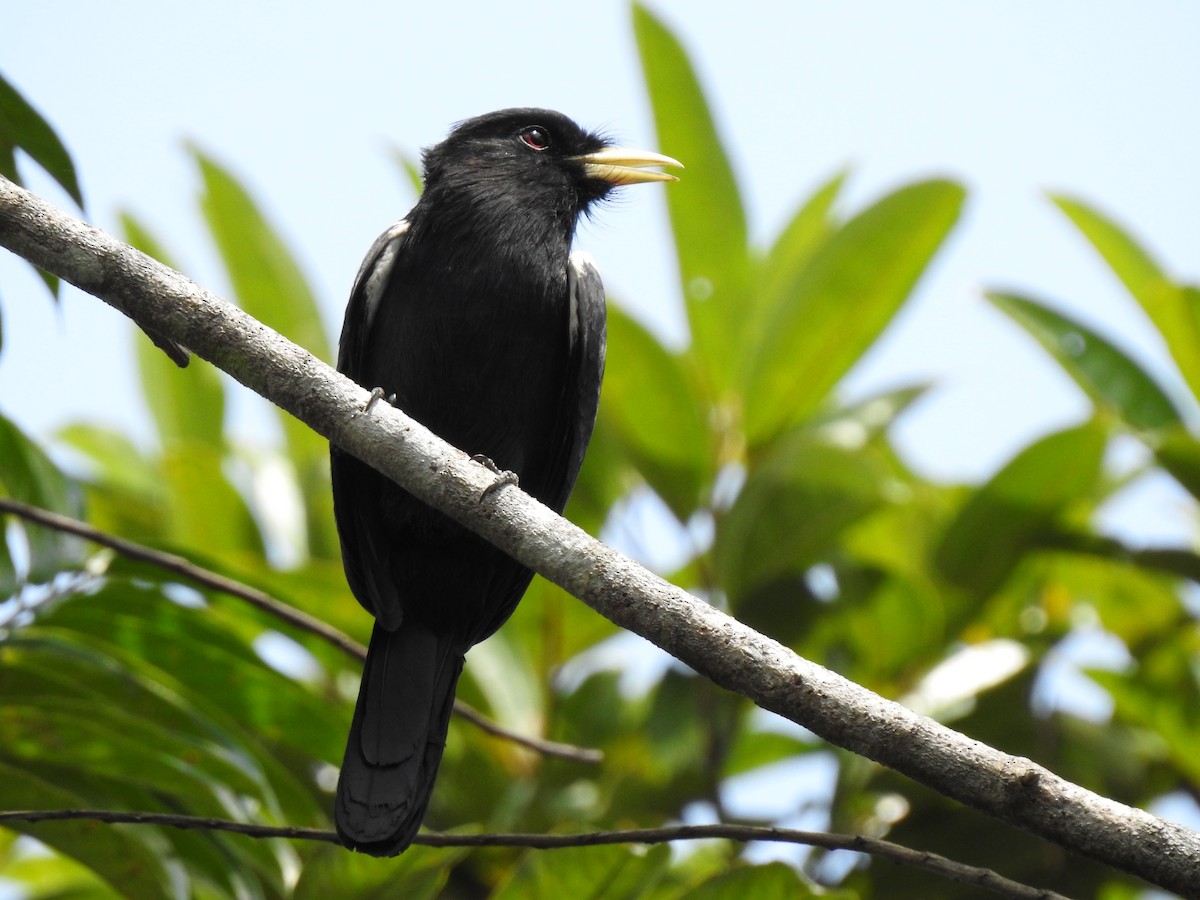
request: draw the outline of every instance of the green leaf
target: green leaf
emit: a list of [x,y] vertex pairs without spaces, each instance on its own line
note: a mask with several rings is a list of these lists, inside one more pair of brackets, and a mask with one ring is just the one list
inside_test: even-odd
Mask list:
[[1181,424],[1181,415],[1164,391],[1140,366],[1115,346],[1076,320],[1056,312],[1030,299],[1011,294],[988,291],[987,298],[1031,334],[1096,403],[1112,410],[1132,429],[1151,430]]
[[1155,454],[1159,464],[1177,480],[1193,497],[1200,499],[1200,443],[1183,426],[1165,430],[1158,438]]
[[416,197],[420,197],[424,189],[424,182],[420,163],[408,153],[397,146],[392,145],[390,150],[393,161],[398,165],[406,177],[408,184]]
[[752,303],[746,218],[733,170],[718,135],[700,83],[683,47],[665,25],[639,2],[633,5],[633,24],[661,151],[677,158],[688,168],[680,183],[668,185],[665,191],[696,360],[703,366],[711,394],[718,396],[733,385],[748,310]]
[[[291,680],[267,666],[245,640],[236,637],[238,617],[226,607],[188,608],[169,601],[163,590],[114,579],[95,593],[61,604],[39,616],[36,625],[22,631],[31,640],[51,641],[78,656],[97,673],[97,689],[109,693],[98,702],[108,702],[181,735],[198,746],[214,745],[252,779],[265,816],[275,821],[317,824],[325,822],[324,799],[314,796],[313,773],[315,762],[339,758],[350,708],[317,699],[307,686]],[[221,775],[220,782],[237,785],[237,793],[248,794],[233,775]]]
[[161,492],[162,484],[153,462],[143,454],[129,437],[112,428],[89,423],[74,423],[59,430],[54,437],[59,444],[68,446],[84,457],[89,479],[109,485],[122,494],[146,497]]
[[[63,474],[37,445],[27,437],[9,420],[0,415],[0,490],[14,500],[77,518],[82,517],[82,493],[76,483]],[[19,527],[25,535],[29,546],[29,580],[35,582],[48,580],[65,569],[71,568],[83,559],[84,545],[80,540],[57,531],[22,522]]]
[[762,288],[765,300],[756,308],[760,311],[777,309],[814,253],[834,232],[837,224],[834,220],[832,210],[844,186],[848,173],[843,170],[821,186],[800,208],[770,249],[764,261]]
[[1136,551],[1118,542],[1105,543],[1110,552],[1102,556],[1071,554],[1061,554],[1048,561],[1041,591],[1048,596],[1056,590],[1057,596],[1075,598],[1076,603],[1085,604],[1095,611],[1104,630],[1117,637],[1135,654],[1144,646],[1164,636],[1183,635],[1187,613],[1178,592],[1176,578],[1151,570],[1150,566],[1139,563]]
[[1043,529],[1047,528],[1073,503],[1087,497],[1099,482],[1107,437],[1105,430],[1091,421],[1082,426],[1062,431],[1041,439],[1019,453],[991,479],[972,494],[949,525],[934,553],[935,566],[947,580],[977,597],[986,597],[1002,585]]
[[66,148],[51,126],[7,80],[0,74],[0,174],[21,185],[13,158],[13,148],[21,149],[43,168],[71,197],[83,209],[84,203],[74,165]]
[[857,449],[823,442],[810,433],[798,432],[775,448],[762,464],[749,473],[747,481],[729,513],[719,522],[715,552],[721,582],[735,604],[759,587],[784,576],[801,574],[823,557],[844,529],[884,504],[884,470],[872,456]]
[[[240,305],[250,314],[322,359],[331,360],[333,356],[313,293],[293,256],[245,189],[229,172],[198,150],[192,150],[205,184],[200,204]],[[288,455],[300,487],[305,506],[308,551],[319,558],[337,558],[340,550],[333,521],[331,493],[328,489],[328,444],[324,439],[289,414],[272,406],[284,433]]]
[[790,424],[812,413],[881,333],[900,308],[958,218],[964,196],[964,189],[950,181],[934,180],[903,187],[850,220],[814,253],[779,296],[776,307],[763,317],[763,330],[751,358],[745,391],[745,427],[752,445],[762,444]]
[[203,444],[180,443],[165,449],[161,461],[161,476],[167,489],[168,531],[163,537],[177,545],[199,547],[214,555],[262,554],[264,547],[261,533],[244,499],[228,480],[224,470],[224,457],[221,452]]
[[1051,199],[1084,235],[1124,285],[1156,327],[1194,396],[1200,397],[1200,291],[1194,287],[1175,284],[1148,253],[1134,239],[1112,220],[1080,201],[1061,195],[1051,195]]
[[696,508],[702,487],[712,475],[711,443],[701,404],[682,359],[665,348],[653,335],[614,304],[608,318],[609,365],[606,373],[600,412],[622,441],[647,481],[682,520]]
[[836,897],[841,892],[817,891],[791,867],[781,862],[753,866],[742,864],[719,874],[688,890],[685,896],[690,900],[744,900],[749,897],[758,900],[791,900],[795,898]]
[[393,859],[380,860],[345,851],[340,847],[322,848],[306,862],[292,895],[293,900],[328,900],[333,897],[348,900],[386,900],[403,896],[406,900],[434,900],[439,897],[454,866],[465,854],[466,850],[424,848]]
[[[571,521],[591,534],[596,535],[607,520],[612,506],[626,493],[634,479],[633,462],[629,459],[625,444],[617,433],[607,414],[602,412],[596,423],[580,473],[564,514]],[[611,391],[611,384],[606,382],[605,391]]]
[[494,900],[521,900],[525,898],[584,897],[594,900],[636,900],[661,876],[670,858],[670,849],[665,845],[656,845],[642,854],[621,846],[603,846],[568,848],[545,852],[536,851],[525,854],[510,880],[493,896]]
[[[1200,782],[1200,760],[1194,752],[1200,737],[1200,725],[1196,713],[1200,699],[1200,692],[1194,679],[1185,679],[1166,690],[1132,674],[1090,670],[1087,674],[1112,695],[1118,720],[1141,726],[1154,735],[1165,746],[1170,765],[1191,783]],[[1181,655],[1188,650],[1179,645]]]
[[777,732],[751,730],[751,724],[747,721],[732,733],[733,743],[724,761],[723,774],[727,777],[739,774],[813,752],[818,746],[791,735]]
[[[219,449],[224,446],[224,390],[219,372],[208,361],[196,359],[185,369],[180,369],[149,340],[137,340],[136,345],[143,395],[158,429],[160,442],[165,447],[181,442],[193,442]],[[123,212],[120,218],[126,240],[133,246],[166,265],[178,269],[165,249],[131,213]]]
[[[133,830],[115,828],[111,825],[93,821],[74,820],[34,824],[15,822],[6,823],[6,827],[34,837],[60,852],[81,862],[114,887],[122,896],[136,900],[168,900],[176,895],[169,889],[169,880],[158,858]],[[0,789],[7,809],[67,809],[88,807],[85,799],[54,782],[35,777],[28,772],[10,765],[0,757]]]

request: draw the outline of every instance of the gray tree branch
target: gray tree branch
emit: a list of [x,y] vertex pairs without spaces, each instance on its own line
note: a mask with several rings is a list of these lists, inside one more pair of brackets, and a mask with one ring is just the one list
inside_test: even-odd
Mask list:
[[183,344],[410,491],[548,578],[618,625],[643,636],[712,681],[808,729],[832,743],[884,765],[969,806],[1060,845],[1187,896],[1200,896],[1200,834],[1085,790],[1029,760],[1005,754],[879,696],[811,662],[665,581],[593,538],[512,486],[484,495],[496,476],[396,409],[379,403],[364,415],[369,393],[232,305],[143,254],[0,178],[0,245],[117,308],[140,325]]

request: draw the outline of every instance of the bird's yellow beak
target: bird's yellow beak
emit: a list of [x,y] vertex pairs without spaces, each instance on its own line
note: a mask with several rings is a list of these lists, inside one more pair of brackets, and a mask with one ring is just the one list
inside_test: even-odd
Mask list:
[[582,163],[588,176],[619,185],[650,182],[666,182],[679,180],[675,175],[656,171],[649,171],[644,167],[659,166],[669,166],[683,168],[682,164],[673,158],[654,152],[618,147],[607,147],[593,153],[570,157],[575,161]]

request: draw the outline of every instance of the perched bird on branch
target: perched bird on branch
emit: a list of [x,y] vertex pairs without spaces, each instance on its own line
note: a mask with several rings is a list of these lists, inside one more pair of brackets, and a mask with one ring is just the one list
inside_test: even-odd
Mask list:
[[[605,357],[605,306],[602,282],[588,257],[570,250],[578,218],[619,185],[677,179],[648,167],[680,165],[661,154],[615,147],[557,112],[538,109],[506,109],[461,122],[444,141],[423,153],[425,189],[413,211],[379,237],[364,259],[349,300],[340,341],[338,368],[361,385],[373,389],[447,441],[517,477],[521,488],[560,513],[576,480],[595,421]],[[345,846],[378,856],[396,855],[410,844],[424,817],[442,754],[457,683],[468,648],[492,634],[510,616],[532,577],[531,571],[335,446],[331,449],[334,502],[347,579],[357,599],[376,618],[337,790],[335,822]]]

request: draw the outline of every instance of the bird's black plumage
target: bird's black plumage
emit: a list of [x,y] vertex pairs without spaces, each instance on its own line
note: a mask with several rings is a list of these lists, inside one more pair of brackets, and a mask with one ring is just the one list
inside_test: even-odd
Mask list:
[[[640,167],[675,163],[666,156],[614,148],[557,112],[512,108],[468,120],[424,155],[425,192],[413,210],[375,242],[363,263],[348,303],[340,344],[338,368],[362,385],[396,394],[395,404],[446,440],[518,474],[521,488],[560,512],[575,482],[595,419],[604,364],[605,301],[597,272],[585,257],[570,254],[577,219],[618,184],[674,178]],[[331,453],[334,500],[346,575],[359,602],[376,618],[337,791],[334,821],[345,845],[375,855],[394,855],[409,845],[424,816],[444,745],[455,689],[467,649],[496,630],[510,615],[532,577],[529,570],[334,446]]]

